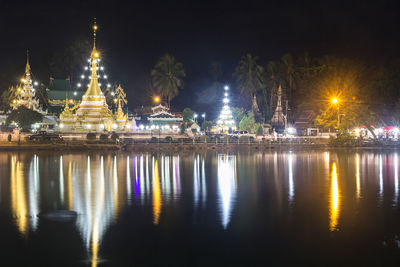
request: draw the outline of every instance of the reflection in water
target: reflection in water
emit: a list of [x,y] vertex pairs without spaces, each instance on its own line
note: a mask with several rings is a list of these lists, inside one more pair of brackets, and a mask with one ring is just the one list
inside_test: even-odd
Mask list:
[[379,199],[381,203],[383,200],[383,164],[382,155],[379,155]]
[[158,162],[156,159],[154,164],[154,159],[153,158],[153,214],[154,218],[153,219],[153,223],[158,226],[161,211],[162,203],[161,193],[160,184],[160,180],[158,166]]
[[360,189],[361,191],[360,186],[360,158],[358,152],[356,155],[356,194],[357,198],[360,198],[360,192],[361,194]]
[[225,230],[229,223],[235,197],[236,197],[236,176],[235,178],[236,170],[236,156],[232,155],[218,155],[218,177],[219,197],[219,201],[220,209],[222,217],[222,224]]
[[180,195],[181,191],[180,172],[179,162],[180,160],[179,156],[174,156],[173,159],[173,185],[174,191],[173,189],[174,198],[176,198]]
[[338,179],[336,163],[334,162],[332,165],[332,172],[331,183],[330,196],[331,194],[330,201],[330,228],[329,226],[330,231],[334,231],[339,229],[337,227],[338,223],[338,219],[340,214],[340,196],[339,183]]
[[[136,198],[139,198],[140,194],[140,183],[138,173],[138,167],[139,169],[138,162],[138,156],[135,156],[134,166],[135,168],[135,172],[134,177],[135,177],[134,181],[135,193]],[[129,178],[130,180],[130,175]]]
[[70,161],[68,165],[68,208],[69,210],[73,210],[73,188],[72,183],[73,185],[72,176],[72,162]]
[[394,205],[397,206],[398,202],[399,187],[398,178],[398,156],[397,152],[394,156]]
[[29,214],[32,230],[36,230],[37,229],[38,221],[38,215],[40,211],[39,208],[40,189],[39,172],[39,163],[38,156],[34,155],[33,159],[30,164],[29,178]]
[[[38,224],[38,215],[40,211],[39,206],[40,183],[39,178],[39,163],[37,155],[34,155],[29,167],[29,171],[27,179],[28,186],[25,185],[25,174],[23,168],[23,163],[14,156],[12,157],[11,162],[10,188],[11,194],[11,203],[13,214],[19,230],[22,235],[27,235],[29,230],[28,222],[34,232],[37,228]],[[29,199],[26,199],[28,195]]]
[[294,191],[293,174],[293,155],[290,151],[288,158],[288,164],[289,182],[289,201],[291,202],[293,199],[294,195]]
[[[111,181],[104,176],[104,160],[102,155],[100,161],[100,168],[90,169],[90,157],[88,157],[87,168],[86,182],[84,186],[82,186],[77,182],[72,183],[73,209],[75,211],[79,214],[77,218],[77,225],[83,237],[87,250],[90,251],[92,266],[97,266],[98,260],[99,246],[106,230],[117,212],[115,202],[116,189],[114,181]],[[114,169],[116,165],[116,158],[114,158]],[[96,171],[94,175],[91,175],[92,171]],[[115,176],[113,175],[112,179],[114,180]]]
[[64,203],[64,181],[63,164],[63,158],[64,157],[60,156],[59,163],[59,185],[60,195],[61,203]]
[[201,159],[201,169],[200,166],[200,157],[198,154],[194,161],[193,180],[194,178],[193,184],[194,204],[196,206],[198,206],[199,202],[200,199],[202,203],[204,206],[206,202],[206,197],[207,193],[206,189],[205,172],[204,158]]
[[[105,239],[106,232],[112,223],[116,223],[116,229],[123,229],[125,223],[119,224],[117,220],[125,204],[129,202],[130,206],[126,213],[135,212],[138,207],[150,216],[135,217],[135,222],[131,225],[143,224],[160,225],[165,230],[174,222],[192,227],[186,220],[191,215],[202,218],[210,212],[215,215],[215,204],[218,211],[216,224],[221,224],[220,231],[234,224],[233,220],[244,214],[250,218],[240,222],[255,220],[266,220],[265,209],[258,208],[265,205],[263,194],[275,203],[268,210],[279,224],[289,209],[284,205],[280,205],[282,199],[288,198],[291,204],[295,199],[302,203],[314,205],[315,196],[328,191],[329,204],[311,206],[316,209],[315,217],[326,219],[329,213],[329,227],[325,226],[325,232],[347,230],[348,224],[360,219],[358,209],[365,207],[375,210],[392,201],[397,207],[399,199],[399,160],[397,152],[389,155],[366,152],[343,154],[333,152],[311,153],[298,153],[274,152],[261,155],[267,160],[260,160],[247,165],[254,155],[223,155],[213,156],[195,155],[190,161],[185,158],[184,165],[180,166],[180,155],[122,154],[102,156],[94,154],[90,156],[82,155],[41,156],[39,165],[39,157],[35,155],[7,157],[3,164],[9,171],[3,171],[8,179],[0,179],[0,186],[7,182],[4,188],[9,189],[9,196],[2,192],[3,201],[10,205],[16,229],[22,236],[28,236],[30,230],[40,234],[47,233],[46,224],[41,225],[38,215],[42,208],[45,212],[61,207],[78,212],[76,227],[79,233],[92,266],[97,266],[102,254],[102,243]],[[310,205],[291,205],[290,210],[303,215],[306,206],[310,210]],[[240,205],[236,204],[238,194],[236,162],[240,165]],[[55,162],[55,168],[45,168],[44,162]],[[314,213],[309,213],[311,223],[315,223]],[[393,175],[393,182],[391,177],[387,177],[384,184],[384,174]],[[194,213],[186,212],[187,208],[195,209]],[[388,201],[381,201],[385,193]],[[212,170],[216,159],[217,170]],[[132,216],[127,216],[123,219],[131,220]],[[393,197],[387,193],[393,191]],[[353,218],[347,214],[356,214]],[[181,199],[182,191],[185,197]],[[346,211],[340,209],[346,206]],[[39,168],[43,168],[39,174]]]
[[24,176],[22,168],[22,163],[14,156],[11,161],[11,203],[13,214],[17,224],[19,230],[22,235],[26,235],[28,230],[27,219],[28,221],[27,214],[27,204],[25,191]]
[[131,187],[131,182],[130,165],[130,160],[129,156],[127,156],[126,163],[126,182],[127,192],[127,196],[128,202],[130,201],[132,192]]

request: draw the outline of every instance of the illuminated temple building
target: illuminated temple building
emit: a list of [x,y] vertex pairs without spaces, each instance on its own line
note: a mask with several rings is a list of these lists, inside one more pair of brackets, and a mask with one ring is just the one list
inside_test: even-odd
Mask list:
[[73,90],[71,83],[69,78],[65,79],[56,79],[50,76],[50,81],[47,89],[48,101],[48,112],[51,114],[55,114],[59,115],[63,110],[66,104],[65,100],[68,99],[70,104],[75,104],[73,105],[79,104],[80,100],[85,92],[81,90]]
[[21,85],[16,88],[15,95],[15,99],[10,104],[13,109],[16,109],[21,106],[25,106],[27,108],[35,111],[42,112],[39,106],[39,101],[36,97],[35,95],[35,91],[32,80],[31,75],[31,68],[29,62],[29,58],[27,55],[27,62],[26,64],[24,77],[21,79],[22,85]]
[[107,105],[106,98],[100,87],[98,80],[99,58],[99,53],[95,45],[95,41],[97,25],[94,25],[94,43],[90,58],[90,67],[91,71],[90,82],[86,91],[83,95],[81,102],[70,108],[69,105],[74,103],[67,99],[64,111],[60,114],[60,129],[63,131],[79,130],[77,131],[90,131],[101,132],[105,130],[109,131],[114,130],[124,130],[127,123],[127,117],[123,112],[120,104],[117,111],[114,115]]

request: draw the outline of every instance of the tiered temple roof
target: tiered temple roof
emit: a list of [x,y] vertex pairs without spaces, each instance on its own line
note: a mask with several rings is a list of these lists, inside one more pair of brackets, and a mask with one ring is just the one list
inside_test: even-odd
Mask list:
[[21,106],[25,106],[26,108],[34,110],[39,112],[43,112],[42,111],[39,106],[39,101],[35,96],[35,90],[33,86],[31,75],[31,68],[29,62],[29,57],[27,54],[27,60],[24,77],[21,79],[22,83],[22,88],[21,86],[17,88],[16,97],[11,104],[11,108],[12,106],[15,110],[16,109]]

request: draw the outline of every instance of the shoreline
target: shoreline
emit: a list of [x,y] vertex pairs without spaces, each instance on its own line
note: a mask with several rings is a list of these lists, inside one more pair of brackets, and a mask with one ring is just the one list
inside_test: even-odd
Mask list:
[[209,150],[214,151],[234,151],[238,150],[259,151],[282,150],[298,151],[305,150],[340,150],[347,149],[368,150],[372,149],[391,150],[400,149],[400,146],[389,145],[363,146],[334,146],[326,144],[290,144],[286,143],[270,144],[258,143],[248,144],[218,143],[220,144],[190,143],[146,143],[124,144],[119,144],[89,143],[85,142],[77,143],[24,143],[18,144],[17,142],[9,143],[0,144],[0,151],[68,151],[134,151],[138,152],[143,151],[171,151],[175,152],[180,151],[205,151]]

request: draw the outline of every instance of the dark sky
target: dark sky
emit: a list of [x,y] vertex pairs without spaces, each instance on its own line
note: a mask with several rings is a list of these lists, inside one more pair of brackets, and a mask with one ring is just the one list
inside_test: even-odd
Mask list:
[[0,2],[0,72],[6,73],[13,69],[23,72],[26,48],[30,50],[32,70],[44,81],[48,80],[50,74],[43,71],[43,52],[48,51],[58,51],[73,41],[83,36],[91,39],[91,26],[95,16],[99,27],[97,44],[102,53],[111,80],[120,82],[126,90],[131,109],[140,104],[147,98],[146,91],[149,87],[150,71],[159,57],[167,52],[173,55],[182,62],[186,71],[185,89],[172,103],[177,110],[189,105],[202,112],[204,108],[197,100],[196,93],[207,89],[211,83],[208,70],[211,63],[217,61],[221,63],[224,71],[223,80],[233,85],[232,73],[241,55],[248,52],[258,56],[261,64],[265,66],[269,60],[277,60],[287,51],[295,55],[307,51],[313,56],[328,54],[365,59],[374,62],[399,57],[400,23],[399,8],[395,1],[331,1],[214,1],[210,2],[204,1],[98,1],[84,1],[33,1],[26,3],[20,1]]

